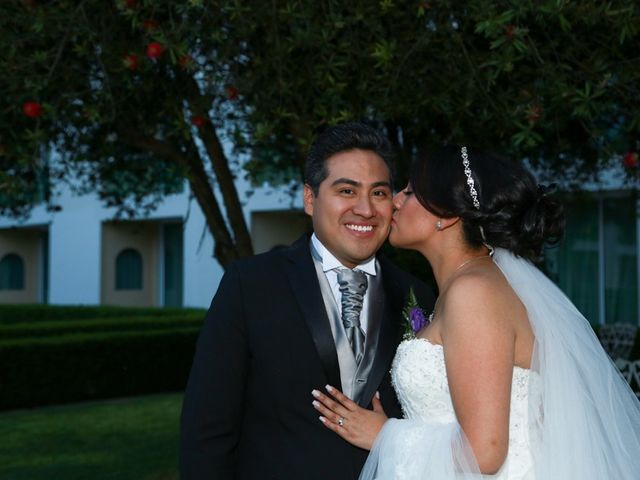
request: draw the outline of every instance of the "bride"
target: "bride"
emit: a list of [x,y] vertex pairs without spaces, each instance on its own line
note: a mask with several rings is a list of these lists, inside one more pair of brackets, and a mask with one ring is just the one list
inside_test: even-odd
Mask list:
[[314,389],[314,404],[324,425],[351,443],[371,451],[360,478],[384,480],[397,479],[419,480],[476,479],[484,475],[500,480],[549,479],[611,480],[636,479],[640,477],[640,403],[604,352],[587,321],[563,293],[530,262],[539,258],[544,244],[560,238],[564,224],[561,207],[526,169],[514,162],[452,146],[422,158],[413,166],[409,186],[394,197],[395,212],[389,239],[393,246],[418,250],[431,264],[440,292],[430,323],[399,345],[392,367],[392,379],[406,418],[388,420],[376,398],[372,410],[362,409],[330,385],[326,394]]

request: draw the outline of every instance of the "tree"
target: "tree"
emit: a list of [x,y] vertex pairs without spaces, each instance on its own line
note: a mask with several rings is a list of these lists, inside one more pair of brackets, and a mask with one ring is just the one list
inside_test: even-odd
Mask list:
[[[3,191],[12,201],[5,202],[11,212],[22,213],[31,206],[33,179],[44,173],[54,181],[66,179],[72,171],[80,176],[86,188],[97,187],[105,202],[131,214],[141,205],[152,209],[161,197],[175,186],[175,177],[186,176],[215,242],[215,255],[223,266],[239,256],[252,254],[251,242],[234,181],[231,166],[222,146],[222,136],[239,128],[245,107],[241,104],[230,106],[238,97],[225,59],[236,56],[237,44],[225,36],[216,9],[204,8],[200,2],[85,1],[15,2],[2,6],[3,45],[8,53],[3,61],[2,91],[10,93],[3,99],[2,142],[4,146]],[[59,161],[43,166],[40,147],[54,146],[61,156]],[[226,211],[225,215],[212,185],[211,177],[215,178]],[[219,44],[228,47],[219,51]]]
[[[298,181],[308,145],[319,130],[340,120],[363,119],[384,129],[399,150],[401,173],[418,148],[448,142],[471,144],[524,158],[548,171],[578,181],[628,152],[637,151],[640,126],[639,12],[635,2],[620,0],[610,2],[546,0],[536,2],[471,0],[466,2],[387,0],[364,2],[293,0],[284,1],[194,0],[37,1],[5,2],[0,6],[1,91],[0,146],[2,213],[25,214],[36,200],[33,179],[46,174],[52,185],[76,172],[109,203],[131,213],[140,205],[152,208],[181,176],[187,178],[216,244],[215,254],[222,265],[251,252],[251,244],[233,179],[233,167],[245,152],[250,160],[242,166],[253,181],[276,186]],[[42,148],[55,148],[62,158],[47,167],[43,162]],[[234,145],[233,159],[227,158],[222,146],[226,140]]]

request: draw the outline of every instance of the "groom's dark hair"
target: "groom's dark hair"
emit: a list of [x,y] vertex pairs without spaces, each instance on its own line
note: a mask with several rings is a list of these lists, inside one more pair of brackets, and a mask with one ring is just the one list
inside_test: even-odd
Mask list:
[[313,192],[317,197],[320,185],[328,175],[326,167],[326,160],[338,153],[356,149],[371,151],[380,156],[387,166],[391,177],[393,177],[393,153],[391,145],[387,138],[380,132],[364,123],[356,122],[350,122],[331,126],[318,136],[311,146],[306,158],[304,174],[304,183],[310,186]]

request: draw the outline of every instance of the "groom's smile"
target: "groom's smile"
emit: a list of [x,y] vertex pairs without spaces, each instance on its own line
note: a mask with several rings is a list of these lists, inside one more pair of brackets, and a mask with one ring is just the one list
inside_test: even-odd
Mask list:
[[312,217],[315,234],[325,247],[345,266],[352,268],[372,257],[380,247],[388,235],[393,208],[390,172],[382,158],[373,151],[355,149],[335,154],[326,160],[325,167],[328,174],[319,187],[317,196],[309,186],[305,184],[304,195],[305,212]]
[[372,231],[374,227],[373,225],[363,225],[351,224],[347,224],[346,227],[353,231],[365,233],[373,232]]

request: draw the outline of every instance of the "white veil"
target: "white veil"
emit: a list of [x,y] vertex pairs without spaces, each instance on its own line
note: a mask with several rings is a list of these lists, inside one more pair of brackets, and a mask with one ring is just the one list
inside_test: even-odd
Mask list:
[[[493,259],[525,306],[536,338],[531,368],[539,373],[541,392],[529,397],[529,421],[532,428],[532,445],[536,480],[637,480],[640,476],[640,403],[601,346],[590,325],[560,289],[532,264],[502,249],[496,249]],[[393,479],[422,480],[476,479],[481,477],[471,449],[458,424],[439,425],[413,420],[389,420],[376,440],[361,475],[360,480],[389,480]]]

